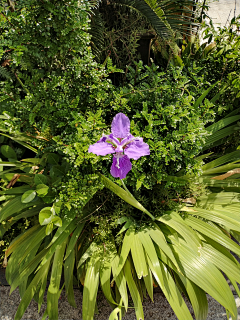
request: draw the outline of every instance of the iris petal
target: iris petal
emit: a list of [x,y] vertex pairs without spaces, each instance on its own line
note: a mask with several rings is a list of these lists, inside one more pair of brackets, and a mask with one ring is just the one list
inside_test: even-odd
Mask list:
[[118,113],[113,119],[111,127],[111,130],[114,136],[118,138],[125,138],[130,132],[130,121],[128,117],[124,114],[122,113]]
[[118,164],[117,157],[115,156],[113,157],[113,161],[110,172],[113,177],[122,179],[126,178],[127,173],[131,170],[132,166],[132,165],[129,159],[126,155],[122,156],[124,157],[118,158],[119,162]]
[[147,143],[144,143],[142,138],[140,138],[131,143],[127,146],[124,152],[128,157],[128,158],[132,159],[137,160],[142,156],[150,155],[150,152],[149,147]]
[[115,151],[111,144],[108,143],[103,141],[101,141],[89,146],[88,152],[91,153],[93,153],[99,156],[106,156],[104,155],[115,153]]

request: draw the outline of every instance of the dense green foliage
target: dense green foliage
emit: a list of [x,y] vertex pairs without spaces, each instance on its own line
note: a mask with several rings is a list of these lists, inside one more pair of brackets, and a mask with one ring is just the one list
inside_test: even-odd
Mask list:
[[[14,319],[21,319],[33,297],[41,308],[48,280],[46,317],[52,320],[58,319],[58,301],[61,291],[60,282],[63,272],[65,288],[69,303],[75,307],[73,282],[84,285],[82,315],[84,320],[92,320],[97,306],[96,298],[99,285],[114,310],[109,319],[120,320],[129,306],[128,289],[133,301],[137,319],[144,319],[141,301],[147,292],[153,298],[153,283],[159,285],[180,320],[193,319],[180,293],[184,293],[192,304],[196,319],[205,319],[208,311],[206,292],[224,306],[233,319],[237,319],[237,311],[233,296],[222,273],[223,271],[240,295],[236,282],[240,283],[239,265],[229,250],[240,256],[239,246],[230,238],[240,239],[239,200],[240,185],[239,178],[240,152],[227,149],[222,157],[203,153],[211,147],[221,146],[223,138],[234,137],[240,117],[238,109],[214,124],[220,95],[228,88],[221,78],[220,62],[215,77],[208,79],[204,61],[211,64],[211,56],[202,55],[200,60],[185,56],[169,63],[166,71],[153,63],[148,67],[136,61],[122,75],[123,82],[117,87],[111,81],[111,75],[123,72],[114,66],[108,57],[102,65],[94,61],[89,33],[90,17],[93,13],[88,1],[19,0],[11,11],[2,4],[0,47],[1,56],[0,131],[1,147],[0,174],[2,186],[0,212],[0,235],[7,242],[16,225],[22,230],[5,252],[6,276],[12,291],[18,287],[22,299]],[[124,180],[131,193],[126,188],[124,183],[113,178],[109,172],[113,156],[100,157],[88,152],[89,145],[98,141],[102,134],[109,134],[112,118],[121,111],[131,119],[131,134],[144,138],[150,148],[150,155],[131,162],[133,167]],[[233,109],[239,94],[232,89],[233,101],[223,94],[223,100],[232,102],[225,109]],[[233,55],[233,67],[227,71],[230,77],[237,75],[237,57]],[[145,1],[150,7],[157,5],[158,1]],[[222,45],[219,37],[215,52],[219,57],[218,46]],[[231,51],[236,53],[236,41]],[[22,232],[28,223],[30,228]]]

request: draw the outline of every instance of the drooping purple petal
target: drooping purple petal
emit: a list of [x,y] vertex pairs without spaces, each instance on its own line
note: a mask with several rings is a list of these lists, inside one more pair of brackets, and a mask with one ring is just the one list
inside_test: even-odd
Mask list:
[[106,156],[104,155],[115,153],[115,151],[112,145],[106,142],[101,141],[89,146],[88,152],[91,153],[93,153],[99,156]]
[[137,160],[142,156],[150,155],[150,152],[149,147],[147,143],[144,143],[142,138],[139,138],[129,144],[126,148],[124,152],[128,157],[128,158],[132,159]]
[[132,166],[132,165],[128,157],[125,154],[123,157],[119,157],[119,164],[117,160],[118,155],[114,155],[113,160],[113,161],[110,172],[111,173],[113,177],[117,178],[124,179],[129,171],[131,170]]
[[130,121],[128,117],[124,114],[122,113],[118,113],[113,119],[111,127],[111,130],[114,136],[118,138],[125,138],[130,132]]

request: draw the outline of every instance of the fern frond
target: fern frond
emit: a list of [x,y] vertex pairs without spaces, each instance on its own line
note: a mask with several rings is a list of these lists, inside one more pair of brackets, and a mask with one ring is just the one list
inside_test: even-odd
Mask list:
[[1,66],[0,67],[0,78],[9,79],[13,78],[12,77],[11,74],[5,67]]

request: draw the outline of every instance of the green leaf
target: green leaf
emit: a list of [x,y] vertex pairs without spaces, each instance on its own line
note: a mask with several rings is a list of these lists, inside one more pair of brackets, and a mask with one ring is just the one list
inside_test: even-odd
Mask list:
[[53,153],[49,153],[47,157],[49,163],[53,165],[57,165],[59,161],[59,157],[58,155]]
[[150,212],[149,212],[132,196],[123,189],[104,176],[102,174],[98,173],[98,174],[100,177],[105,186],[117,195],[122,199],[133,206],[142,211],[148,215],[154,220],[156,220],[155,219]]
[[170,273],[166,267],[162,262],[158,260],[158,262],[155,266],[152,262],[148,257],[148,263],[151,270],[155,278],[163,292],[170,305],[175,313],[179,320],[185,320],[187,319],[192,320],[192,317],[179,291]]
[[101,258],[97,257],[93,256],[88,265],[84,284],[83,296],[82,309],[82,316],[83,320],[93,320],[96,302],[97,293],[98,289],[99,281],[100,259]]
[[134,304],[136,316],[137,320],[144,319],[144,315],[143,310],[141,299],[139,292],[135,283],[132,276],[130,263],[129,262],[127,258],[124,268],[124,271],[128,287]]
[[126,312],[128,308],[128,294],[126,286],[126,280],[122,269],[118,275],[117,276],[117,271],[119,263],[120,260],[118,255],[116,255],[116,257],[112,260],[111,264],[112,266],[112,270],[113,276],[115,280],[116,284],[121,296],[124,305]]
[[141,237],[141,234],[135,234],[133,238],[133,241],[131,247],[131,252],[136,272],[139,279],[148,275],[148,270],[147,266],[144,252],[142,244],[139,238]]
[[58,227],[62,227],[62,219],[61,218],[57,216],[53,216],[51,222]]
[[36,187],[36,191],[39,197],[43,197],[48,193],[49,187],[47,185],[43,184],[38,184]]
[[55,200],[56,196],[55,192],[51,191],[49,191],[43,198],[42,196],[42,200],[46,203],[51,203]]
[[39,284],[40,283],[44,280],[43,279],[47,277],[48,272],[50,265],[50,259],[38,272],[33,279],[29,285],[23,296],[16,312],[14,320],[21,320],[28,306],[32,300],[35,293]]
[[34,190],[29,190],[27,191],[22,195],[21,200],[22,203],[28,203],[30,202],[34,199],[36,195],[36,191]]
[[42,209],[39,214],[39,221],[40,225],[46,225],[50,223],[52,219],[52,214],[51,207],[46,207]]
[[63,222],[62,227],[59,227],[54,235],[54,236],[51,242],[48,246],[47,248],[47,252],[43,258],[39,267],[38,268],[38,269],[47,262],[48,259],[51,258],[51,257],[55,251],[58,245],[61,245],[65,240],[73,231],[75,229],[76,225],[75,219],[69,223],[69,221],[68,220],[68,225],[65,224],[66,220],[63,219]]
[[53,223],[51,222],[47,224],[47,225],[45,233],[46,231],[46,235],[48,235],[52,232],[53,228]]
[[16,159],[17,161],[17,156],[14,150],[8,145],[2,145],[1,148],[1,153],[7,158],[12,159]]
[[102,262],[100,270],[100,279],[102,290],[104,294],[104,295],[109,302],[114,305],[115,304],[116,304],[115,300],[113,299],[111,287],[110,283],[111,273],[111,261],[116,257],[111,257],[114,256],[109,254]]
[[58,165],[54,165],[51,169],[51,170],[53,173],[54,177],[58,177],[59,176],[61,177],[65,175],[65,170],[62,166]]
[[225,247],[234,252],[239,256],[240,256],[240,247],[224,233],[222,232],[218,229],[201,220],[198,218],[193,217],[189,215],[188,217],[185,217],[185,222],[194,229],[201,233],[203,235],[208,237],[208,241],[209,243],[209,238],[213,239],[215,241]]
[[73,274],[75,259],[75,252],[72,250],[65,262],[64,265],[64,277],[66,294],[67,294],[68,301],[70,304],[72,306],[76,308],[77,306],[74,298],[73,283]]
[[47,177],[45,175],[41,174],[35,174],[34,179],[34,183],[37,185],[44,184],[44,186],[47,182]]
[[58,215],[60,213],[62,204],[62,201],[56,201],[55,203],[54,201],[53,208],[54,212]]
[[133,227],[130,227],[127,231],[124,238],[123,242],[120,256],[119,261],[118,268],[116,272],[115,271],[116,276],[119,274],[123,267],[130,251],[132,244],[134,240],[134,231]]
[[8,195],[15,194],[21,194],[25,192],[26,191],[30,190],[32,188],[28,185],[23,185],[25,186],[16,187],[14,186],[13,188],[4,190],[5,191],[1,191],[0,194],[4,194]]
[[186,277],[192,281],[198,286],[208,293],[228,310],[229,310],[233,317],[236,318],[237,314],[237,310],[234,298],[230,289],[228,285],[221,272],[206,258],[202,257],[201,252],[201,247],[199,248],[199,252],[195,252],[189,249],[186,244],[176,242],[176,245],[171,247],[176,251],[176,258],[182,266],[184,270]]
[[21,196],[18,196],[8,202],[0,211],[0,222],[1,222],[6,219],[13,216],[23,210],[34,205],[38,205],[42,203],[39,198],[36,197],[33,201],[26,203],[22,203],[21,198]]
[[216,82],[216,83],[212,85],[206,90],[204,92],[197,100],[192,107],[194,110],[198,110],[197,109],[202,102],[203,100],[211,90],[215,87],[218,82]]
[[64,260],[66,260],[69,254],[73,251],[79,237],[81,232],[82,232],[83,228],[85,224],[85,222],[78,224],[71,237],[67,248],[66,253]]
[[171,213],[163,215],[162,217],[157,220],[169,226],[175,230],[183,237],[190,247],[197,250],[201,245],[201,241],[200,240],[197,236],[195,232],[185,224],[183,219],[181,218],[179,214],[175,212],[171,212]]
[[60,293],[59,290],[63,264],[63,257],[67,241],[67,239],[65,239],[56,249],[55,251],[51,274],[50,283],[47,294],[47,311],[49,316],[49,320],[54,320],[58,319],[58,301]]

